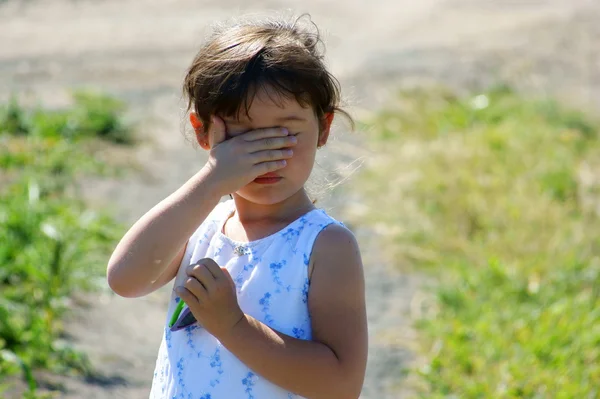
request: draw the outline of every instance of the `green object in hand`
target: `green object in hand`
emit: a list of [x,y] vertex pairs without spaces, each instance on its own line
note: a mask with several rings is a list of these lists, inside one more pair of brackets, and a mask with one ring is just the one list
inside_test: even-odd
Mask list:
[[169,327],[173,327],[185,305],[185,303],[180,297],[180,301],[179,301],[177,306],[175,309],[170,321],[169,326]]

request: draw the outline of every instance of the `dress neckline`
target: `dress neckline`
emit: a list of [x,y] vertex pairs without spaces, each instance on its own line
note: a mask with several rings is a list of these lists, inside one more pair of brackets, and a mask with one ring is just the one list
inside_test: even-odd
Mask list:
[[227,206],[227,212],[224,218],[219,222],[217,230],[217,235],[222,239],[230,243],[235,247],[246,247],[244,248],[252,247],[284,233],[312,213],[320,211],[320,208],[315,208],[303,214],[276,232],[262,238],[250,241],[241,241],[235,240],[227,236],[223,233],[223,229],[226,222],[231,217],[235,210],[234,207],[234,203],[231,199],[229,204]]

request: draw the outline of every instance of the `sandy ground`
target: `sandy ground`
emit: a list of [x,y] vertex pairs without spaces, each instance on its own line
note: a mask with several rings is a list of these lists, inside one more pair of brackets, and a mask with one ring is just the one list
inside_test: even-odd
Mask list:
[[[261,0],[253,2],[226,0],[218,2],[182,0],[72,0],[19,1],[0,0],[0,99],[4,100],[14,91],[33,101],[58,106],[68,102],[68,88],[97,87],[124,99],[131,105],[129,116],[136,127],[140,143],[134,150],[109,152],[98,156],[124,159],[137,165],[138,171],[118,180],[86,180],[82,186],[91,206],[111,206],[121,220],[130,224],[180,185],[202,165],[206,157],[186,141],[181,128],[182,112],[179,88],[184,71],[212,22],[246,13],[279,11],[311,14],[324,35],[330,68],[340,80],[351,111],[359,117],[383,106],[398,86],[439,82],[471,91],[498,80],[514,82],[525,89],[558,95],[585,107],[600,108],[600,29],[597,24],[600,7],[594,0],[517,1],[503,0],[448,0],[296,1]],[[85,381],[75,378],[49,377],[47,382],[63,388],[58,398],[147,398],[164,316],[167,293],[163,290],[140,300],[124,300],[108,293],[85,298],[87,305],[78,309],[72,317],[75,327],[70,333],[75,345],[88,353],[97,372],[95,377]],[[411,390],[404,381],[402,369],[413,361],[415,333],[410,324],[418,305],[422,276],[392,270],[383,263],[376,236],[362,226],[353,226],[361,244],[365,261],[370,332],[370,360],[362,398],[406,398]],[[351,162],[370,155],[362,146],[367,136],[349,132],[342,123],[336,127],[336,140],[319,154],[318,175],[344,178]],[[334,216],[344,221],[345,203],[361,199],[343,195],[353,183],[351,179],[342,188],[321,196],[321,204]]]

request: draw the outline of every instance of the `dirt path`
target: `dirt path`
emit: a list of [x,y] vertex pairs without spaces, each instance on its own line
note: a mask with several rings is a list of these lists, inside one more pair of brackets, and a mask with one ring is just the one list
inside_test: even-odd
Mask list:
[[[223,0],[218,2],[183,0],[83,0],[0,1],[0,99],[5,100],[11,91],[27,94],[48,104],[62,105],[68,98],[65,87],[100,87],[128,101],[140,133],[141,145],[124,155],[137,162],[142,170],[119,181],[86,181],[83,188],[92,205],[113,206],[121,221],[132,222],[183,182],[204,163],[204,156],[183,139],[180,127],[179,83],[209,23],[239,13],[287,9],[297,12],[310,12],[325,34],[331,68],[340,79],[356,115],[382,107],[398,85],[427,81],[442,81],[458,87],[479,87],[499,77],[532,89],[543,87],[592,107],[599,105],[600,80],[598,70],[598,6],[583,0],[554,0],[529,2],[466,0],[401,0],[345,1],[259,1]],[[165,290],[139,300],[126,300],[107,293],[88,299],[89,307],[81,307],[73,316],[77,328],[71,332],[74,343],[89,354],[99,375],[89,382],[70,378],[50,379],[65,386],[64,398],[146,398],[164,318],[166,295]],[[411,361],[414,332],[411,328],[411,308],[422,277],[391,271],[382,263],[375,236],[360,226],[356,226],[366,264],[370,334],[370,360],[363,398],[404,398],[409,389],[400,387],[403,367]],[[320,153],[321,174],[327,175],[332,170],[366,154],[361,145],[362,136],[346,133],[343,126],[337,127],[337,140]],[[322,197],[322,204],[335,216],[344,220],[343,192]],[[122,320],[136,320],[134,325],[125,324]]]

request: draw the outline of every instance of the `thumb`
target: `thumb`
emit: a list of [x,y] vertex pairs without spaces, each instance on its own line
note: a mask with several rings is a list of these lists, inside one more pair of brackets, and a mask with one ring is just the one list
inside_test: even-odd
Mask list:
[[209,143],[211,148],[212,148],[226,140],[226,128],[225,124],[222,119],[217,116],[212,116],[211,121],[212,121],[211,126],[209,130]]
[[226,277],[230,283],[231,286],[234,291],[236,290],[236,287],[231,275],[230,274],[228,270],[224,267],[221,267],[222,270]]

